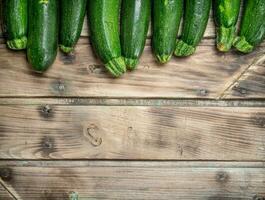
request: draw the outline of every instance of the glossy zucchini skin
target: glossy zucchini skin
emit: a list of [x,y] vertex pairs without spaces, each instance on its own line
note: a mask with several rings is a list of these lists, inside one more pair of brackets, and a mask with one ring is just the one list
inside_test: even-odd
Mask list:
[[178,56],[182,57],[192,55],[195,51],[197,46],[203,37],[208,22],[211,5],[211,0],[186,0],[185,3],[184,19],[183,30],[180,39],[177,40],[176,45],[175,55]]
[[176,41],[180,23],[182,17],[183,11],[183,0],[154,0],[153,3],[153,9],[152,26],[153,30],[152,46],[153,51],[157,59],[161,63],[166,63],[170,60],[175,49]]
[[126,65],[129,70],[135,69],[138,64],[141,55],[145,46],[150,20],[151,12],[151,0],[122,0],[121,19],[121,42],[122,54],[125,60]]
[[245,0],[243,16],[239,34],[239,36],[235,38],[233,46],[239,51],[245,53],[249,53],[253,51],[256,46],[262,42],[265,36],[265,0]]
[[15,50],[21,50],[26,48],[27,44],[28,21],[28,0],[3,0],[2,2],[3,18],[3,30],[6,36],[8,49],[9,48]]
[[59,42],[59,46],[61,50],[65,53],[68,53],[72,52],[81,34],[82,29],[87,8],[87,0],[61,0],[60,3],[60,25]]
[[226,52],[230,50],[233,43],[233,41],[236,36],[236,25],[238,20],[239,12],[240,12],[241,0],[214,0],[214,14],[216,26],[217,36],[217,48],[219,51]]
[[58,0],[29,0],[29,27],[28,38],[27,57],[34,70],[38,72],[43,72],[49,68],[53,63],[55,59],[57,54],[58,44],[58,29],[59,25],[58,14],[59,11]]
[[122,56],[121,52],[121,48],[119,30],[119,22],[121,2],[120,0],[88,0],[88,12],[89,26],[92,45],[96,53],[105,65],[107,69],[114,77],[118,77],[122,75],[122,74],[126,72],[126,65]]

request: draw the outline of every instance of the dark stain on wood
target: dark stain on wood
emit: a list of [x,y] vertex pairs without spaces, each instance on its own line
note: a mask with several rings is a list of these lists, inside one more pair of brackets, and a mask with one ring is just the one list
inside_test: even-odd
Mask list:
[[251,120],[252,124],[253,124],[258,127],[261,128],[265,128],[265,113],[256,113],[255,115],[251,116]]
[[164,137],[163,132],[161,132],[157,134],[156,143],[155,141],[154,146],[156,146],[158,148],[169,148],[167,147],[171,144],[168,143],[168,139],[164,139]]
[[56,145],[55,140],[53,137],[47,136],[45,136],[41,138],[40,144],[40,148],[43,155],[42,156],[46,158],[47,157],[49,157],[49,155],[57,151],[56,149]]
[[61,56],[59,56],[61,61],[66,65],[71,65],[75,63],[76,61],[76,56],[74,51],[68,54],[62,53],[58,54]]
[[54,117],[54,110],[52,106],[50,105],[43,105],[45,106],[40,106],[39,109],[40,116],[46,119],[50,119]]
[[216,174],[216,180],[218,183],[225,184],[229,181],[229,177],[230,178],[228,173],[224,171],[218,171]]
[[240,85],[241,84],[237,84],[232,87],[233,92],[234,90],[233,95],[243,97],[247,95],[248,94],[248,90]]
[[206,89],[199,89],[197,92],[197,96],[204,97],[205,97],[209,95],[209,91]]
[[65,94],[66,90],[67,92],[67,86],[66,82],[61,79],[57,80],[56,80],[51,83],[51,86],[53,90],[54,91],[58,94],[62,95]]
[[0,178],[5,181],[10,181],[12,178],[12,169],[8,168],[3,168],[1,169],[0,167]]

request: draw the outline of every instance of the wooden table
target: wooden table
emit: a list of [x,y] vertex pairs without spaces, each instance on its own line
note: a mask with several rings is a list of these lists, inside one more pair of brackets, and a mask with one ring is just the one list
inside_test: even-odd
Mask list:
[[265,199],[265,47],[265,43],[258,47],[255,52],[245,55],[234,52],[225,54],[215,51],[214,28],[211,18],[204,38],[195,55],[188,58],[174,59],[168,64],[164,66],[158,64],[152,55],[149,38],[138,70],[128,73],[120,79],[111,79],[91,50],[85,26],[80,40],[74,53],[68,56],[58,52],[57,60],[51,69],[43,75],[38,75],[32,72],[26,61],[25,53],[7,50],[3,40],[0,40],[0,175],[0,200],[49,200],[66,199],[70,192],[78,192],[81,199],[160,199],[207,199],[211,200],[230,199]]

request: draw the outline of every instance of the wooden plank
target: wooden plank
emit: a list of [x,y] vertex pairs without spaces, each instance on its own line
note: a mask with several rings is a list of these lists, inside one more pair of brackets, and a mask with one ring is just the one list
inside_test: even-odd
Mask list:
[[224,93],[224,97],[227,98],[264,98],[265,96],[265,56],[262,56],[257,62],[252,65],[243,73],[237,78],[228,90]]
[[50,97],[54,96],[67,97],[109,97],[152,98],[219,98],[220,93],[234,80],[234,76],[242,72],[258,57],[263,53],[262,48],[249,55],[239,55],[235,53],[221,54],[216,52],[212,46],[200,46],[197,53],[192,57],[184,59],[173,59],[170,63],[165,66],[159,66],[152,55],[150,46],[146,47],[138,70],[134,72],[128,73],[121,79],[113,79],[107,74],[99,60],[96,59],[88,45],[78,45],[75,54],[71,56],[59,55],[53,67],[46,73],[42,76],[32,73],[22,52],[16,53],[9,51],[4,47],[0,49],[0,61],[1,65],[0,78],[2,84],[0,84],[0,97]]
[[8,166],[12,171],[11,179],[7,182],[15,189],[22,199],[36,200],[49,199],[56,200],[67,199],[68,194],[73,191],[79,193],[81,199],[134,199],[157,199],[161,200],[176,199],[207,199],[211,200],[224,199],[256,199],[265,197],[265,172],[264,163],[228,163],[176,162],[98,162],[75,161],[67,162],[63,161],[57,162],[30,162],[21,161],[17,162],[0,162],[0,165]]
[[105,159],[182,160],[235,160],[246,161],[265,160],[265,107],[259,107],[186,107],[126,106],[87,106],[33,105],[13,106],[0,106],[0,159]]
[[2,187],[0,183],[0,200],[14,200],[14,198],[12,198],[12,197],[3,187],[3,185]]

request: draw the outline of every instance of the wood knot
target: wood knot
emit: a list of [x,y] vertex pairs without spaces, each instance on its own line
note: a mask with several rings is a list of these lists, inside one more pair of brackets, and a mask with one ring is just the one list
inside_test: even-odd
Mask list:
[[87,139],[88,137],[88,139],[92,146],[93,145],[95,147],[97,147],[101,145],[102,143],[102,138],[98,136],[98,127],[96,125],[92,124],[88,126],[84,129],[84,133],[86,137]]
[[56,152],[55,143],[55,141],[53,137],[50,137],[46,136],[42,138],[41,137],[40,146],[40,147],[42,154],[43,157],[49,157],[50,155],[51,154],[55,152]]
[[201,89],[199,90],[198,90],[197,94],[199,95],[197,96],[201,96],[204,97],[209,95],[209,91],[206,89]]
[[53,113],[53,110],[51,106],[49,105],[45,105],[41,107],[41,115],[46,118],[51,117],[52,117]]
[[54,140],[52,138],[46,137],[45,137],[42,142],[42,147],[45,149],[52,149],[54,145]]
[[217,171],[216,177],[216,181],[220,183],[224,183],[228,182],[229,177],[228,173],[223,171],[219,171],[218,173]]
[[5,181],[10,181],[12,178],[12,170],[9,168],[2,168],[4,169],[0,169],[0,178]]

